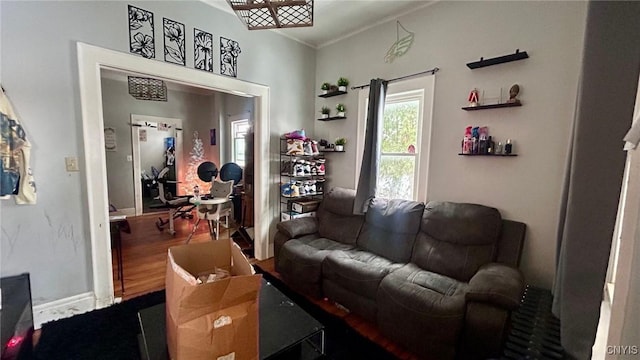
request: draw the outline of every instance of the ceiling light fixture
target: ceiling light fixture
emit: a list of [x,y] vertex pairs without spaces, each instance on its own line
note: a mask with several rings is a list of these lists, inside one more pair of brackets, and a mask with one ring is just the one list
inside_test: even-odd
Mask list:
[[249,30],[255,30],[281,28],[308,27],[313,25],[313,6],[314,0],[227,0],[231,7],[236,13],[239,18],[246,24]]

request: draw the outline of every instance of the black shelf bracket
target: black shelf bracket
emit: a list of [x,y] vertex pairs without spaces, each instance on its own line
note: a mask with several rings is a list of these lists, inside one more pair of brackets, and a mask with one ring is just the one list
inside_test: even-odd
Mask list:
[[521,52],[518,48],[515,53],[498,57],[487,59],[482,58],[478,61],[465,64],[471,69],[475,69],[483,67],[495,65],[503,63],[525,59],[529,57],[526,51]]

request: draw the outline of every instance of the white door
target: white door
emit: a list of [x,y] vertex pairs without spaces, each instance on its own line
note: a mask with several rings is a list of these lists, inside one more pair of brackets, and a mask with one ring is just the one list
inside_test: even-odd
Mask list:
[[[138,216],[144,214],[143,205],[143,173],[148,177],[153,178],[153,174],[150,167],[153,166],[160,172],[164,166],[164,143],[161,142],[163,138],[171,137],[175,138],[175,151],[174,166],[176,170],[176,179],[180,179],[179,175],[182,171],[182,120],[180,119],[131,114],[132,147],[133,163],[134,200],[135,206],[135,215]],[[152,155],[158,159],[149,160],[148,155]],[[173,195],[179,195],[178,191]],[[151,145],[150,141],[156,142]]]

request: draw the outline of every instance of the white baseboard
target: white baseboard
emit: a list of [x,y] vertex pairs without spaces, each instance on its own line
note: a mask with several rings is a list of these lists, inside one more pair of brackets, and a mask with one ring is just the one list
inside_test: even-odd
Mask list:
[[46,303],[33,306],[34,320],[34,325],[35,329],[41,328],[41,325],[48,322],[70,317],[79,314],[87,312],[95,309],[96,301],[92,292],[88,292],[80,294]]

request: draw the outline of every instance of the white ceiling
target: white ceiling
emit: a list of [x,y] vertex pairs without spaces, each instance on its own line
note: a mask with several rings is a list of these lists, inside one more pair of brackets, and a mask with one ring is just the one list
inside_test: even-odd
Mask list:
[[[430,0],[314,0],[314,23],[313,27],[270,30],[253,30],[257,31],[274,31],[315,48],[319,48],[333,43],[374,26],[394,19],[398,17],[429,5],[435,2]],[[234,14],[226,0],[200,0],[212,6]]]

